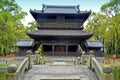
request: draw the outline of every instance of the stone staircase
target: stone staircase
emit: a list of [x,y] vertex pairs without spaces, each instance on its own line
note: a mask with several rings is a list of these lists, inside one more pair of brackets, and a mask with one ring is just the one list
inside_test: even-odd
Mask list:
[[33,65],[33,68],[27,72],[25,72],[25,74],[23,78],[25,78],[22,80],[98,80],[93,72],[86,67],[88,66],[82,65],[74,65],[73,61],[72,63],[73,57],[68,57],[64,58],[66,57],[61,58],[63,57],[57,58],[59,57],[55,58],[51,57],[49,58],[50,62],[48,65],[48,63],[45,65]]
[[48,74],[50,75],[43,75],[40,80],[80,80],[79,76],[77,75],[62,75],[64,74],[60,75],[52,75]]
[[[24,78],[23,80],[94,80],[98,80],[93,72],[89,70],[86,66],[81,65],[80,67],[80,65],[62,66],[58,65],[58,66],[41,65],[34,65],[32,69],[25,73]],[[91,79],[90,78],[91,76]]]

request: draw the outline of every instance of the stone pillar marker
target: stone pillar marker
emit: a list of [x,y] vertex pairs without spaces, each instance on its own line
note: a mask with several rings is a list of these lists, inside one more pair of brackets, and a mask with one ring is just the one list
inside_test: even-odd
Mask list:
[[6,80],[17,80],[17,75],[19,74],[16,73],[17,67],[17,65],[15,64],[11,64],[7,67]]
[[82,52],[81,61],[84,66],[86,64],[85,59],[85,53],[87,52],[83,51]]
[[92,50],[90,50],[89,53],[89,55],[94,55],[94,51]]
[[27,52],[26,50],[26,55],[29,59],[28,67],[29,69],[32,68],[32,55],[31,57],[32,52],[33,51],[29,50]]
[[86,52],[84,51],[82,51],[82,55],[85,55]]
[[39,62],[39,57],[38,53],[40,52],[36,51],[35,52],[36,56],[35,54],[35,64],[38,64]]
[[80,65],[81,64],[81,60],[80,57],[77,57],[77,64]]
[[114,76],[112,72],[112,67],[108,65],[106,65],[102,67],[102,71],[103,71],[102,75],[101,80],[114,80]]
[[92,66],[91,62],[93,56],[94,58],[94,51],[92,50],[90,50],[89,53],[88,66],[91,70]]

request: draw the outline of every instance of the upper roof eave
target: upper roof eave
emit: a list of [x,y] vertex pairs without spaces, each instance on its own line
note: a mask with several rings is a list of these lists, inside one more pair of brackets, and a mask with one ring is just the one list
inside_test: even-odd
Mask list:
[[74,14],[78,15],[83,14],[89,14],[90,15],[91,14],[91,10],[89,11],[82,11],[75,13],[63,13],[65,12],[59,13],[51,13],[53,12],[49,13],[42,12],[42,10],[34,10],[30,9],[30,13],[33,14]]

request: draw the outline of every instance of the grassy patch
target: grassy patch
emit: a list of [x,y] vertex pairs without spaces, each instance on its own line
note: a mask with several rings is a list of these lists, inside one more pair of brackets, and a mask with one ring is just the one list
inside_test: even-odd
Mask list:
[[10,64],[0,64],[0,67],[6,67]]
[[5,80],[5,77],[6,71],[0,71],[0,80]]

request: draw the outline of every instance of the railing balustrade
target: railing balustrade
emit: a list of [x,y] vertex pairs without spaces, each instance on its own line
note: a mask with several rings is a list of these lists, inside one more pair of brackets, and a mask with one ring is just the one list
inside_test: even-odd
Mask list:
[[49,19],[46,19],[42,20],[38,20],[41,26],[39,27],[50,28],[59,28],[57,27],[62,28],[82,28],[82,22],[83,24],[84,20],[63,20]]
[[18,80],[22,80],[21,77],[22,79],[25,69],[28,69],[29,59],[30,58],[26,57],[19,66],[16,72],[18,75]]
[[30,69],[31,67],[32,62],[30,58],[31,58],[31,55],[28,55],[21,63],[18,67],[15,73],[9,73],[9,71],[6,75],[6,80],[23,80],[24,71]]
[[[95,72],[97,77],[98,77],[99,80],[114,80],[114,76],[112,72],[112,66],[111,69],[111,73],[108,73],[109,69],[110,71],[110,66],[104,67],[104,69],[100,66],[99,62],[93,57],[92,56],[91,65],[92,63],[91,67],[94,71]],[[104,71],[105,69],[105,73]]]
[[[82,55],[81,58],[81,62],[83,65],[87,65],[88,67],[89,68],[94,71],[99,80],[114,80],[114,77],[112,72],[112,68],[109,66],[104,67],[100,66],[100,64],[99,63],[93,55]],[[108,70],[109,72],[111,68],[111,72],[108,73]],[[104,69],[103,70],[103,68],[104,68]]]
[[92,67],[91,67],[95,72],[96,74],[99,79],[99,80],[103,80],[101,79],[102,75],[102,72],[103,74],[102,68],[97,60],[96,60],[93,56],[91,61]]

